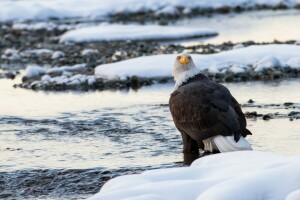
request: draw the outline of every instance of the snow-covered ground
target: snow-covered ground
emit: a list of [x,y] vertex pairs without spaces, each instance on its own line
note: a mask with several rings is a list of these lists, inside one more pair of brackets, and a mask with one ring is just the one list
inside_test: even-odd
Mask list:
[[194,161],[191,167],[151,170],[138,175],[128,175],[115,178],[107,182],[98,193],[89,200],[126,200],[203,200],[211,199],[216,200],[231,200],[235,199],[244,200],[257,200],[261,199],[266,200],[300,200],[300,156],[295,156],[285,157],[276,155],[272,153],[255,151],[245,151],[239,152],[223,153],[204,157]]
[[[208,70],[208,72],[212,74],[232,72],[233,74],[246,72],[250,70],[257,72],[270,68],[274,69],[288,67],[294,68],[300,70],[300,46],[296,45],[277,45],[273,44],[271,45],[255,45],[243,48],[239,48],[229,51],[207,55],[192,55],[195,65],[201,70]],[[170,77],[176,55],[155,55],[153,56],[141,57],[114,63],[101,65],[95,68],[95,75],[107,77],[109,79],[119,78],[123,79],[127,77],[135,76],[144,77]]]
[[127,40],[157,40],[168,39],[187,38],[196,37],[217,35],[217,32],[209,29],[198,29],[178,27],[167,26],[151,25],[113,25],[103,24],[103,25],[81,28],[74,30],[69,31],[62,35],[59,42],[85,42],[104,41]]
[[189,0],[147,0],[143,1],[137,0],[125,0],[127,1],[112,0],[108,1],[104,0],[87,0],[83,3],[79,0],[66,0],[62,1],[58,0],[45,0],[41,1],[31,0],[22,1],[2,0],[0,3],[0,21],[25,20],[45,20],[51,18],[65,19],[66,18],[84,18],[93,19],[100,18],[119,13],[134,13],[152,11],[158,14],[165,13],[170,14],[178,12],[180,8],[184,8],[184,13],[189,13],[193,9],[216,9],[224,7],[233,8],[239,6],[242,8],[253,8],[257,6],[277,7],[282,5],[293,8],[299,4],[300,0],[213,0],[203,0],[199,1]]

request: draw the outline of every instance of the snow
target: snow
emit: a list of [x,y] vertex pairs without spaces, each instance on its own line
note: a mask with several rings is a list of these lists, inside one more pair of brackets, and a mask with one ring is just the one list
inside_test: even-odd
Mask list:
[[58,59],[64,57],[65,57],[65,53],[61,51],[57,51],[53,52],[53,53],[51,57],[53,60]]
[[178,27],[153,25],[122,25],[114,24],[116,25],[100,24],[102,25],[80,28],[69,31],[63,34],[60,39],[60,42],[88,42],[101,41],[124,40],[150,40],[155,39],[159,40],[166,39],[174,39],[191,37],[195,37],[213,35],[218,33],[214,31],[209,29],[198,29],[182,27]]
[[[31,0],[22,1],[2,0],[0,2],[0,21],[29,20],[46,20],[52,18],[64,19],[69,18],[101,19],[110,15],[121,13],[132,13],[147,12],[149,11],[172,14],[172,12],[177,12],[178,8],[189,9],[213,9],[213,10],[224,7],[233,8],[239,6],[242,8],[254,8],[258,5],[263,6],[273,7],[281,5],[285,5],[291,8],[296,7],[300,2],[300,0],[237,0],[203,0],[199,1],[189,0],[146,0],[142,1],[138,0],[125,0],[127,1],[112,0],[108,1],[104,0],[86,0],[83,4],[81,0],[66,0],[62,1],[58,0],[45,0],[41,1]],[[75,5],[81,5],[79,6],[73,6]]]
[[256,63],[254,65],[255,70],[253,71],[259,72],[265,69],[267,69],[276,67],[280,67],[284,66],[282,64],[276,57],[268,55],[268,56],[263,57],[263,58]]
[[244,44],[240,43],[235,45],[234,44],[233,49],[244,48],[245,47]]
[[[271,45],[255,45],[243,48],[241,48],[215,54],[205,55],[194,54],[192,57],[198,69],[203,70],[201,71],[207,70],[211,73],[224,73],[229,70],[235,73],[240,73],[245,70],[250,70],[251,66],[255,66],[255,71],[259,72],[267,68],[274,67],[286,67],[292,64],[293,68],[299,60],[291,60],[291,59],[300,57],[300,46],[294,45],[283,45],[273,44]],[[120,78],[122,79],[136,75],[142,77],[171,77],[173,65],[176,55],[165,54],[167,55],[158,55],[141,57],[109,64],[98,65],[95,70],[95,75],[112,79]]]
[[83,56],[94,55],[92,54],[97,54],[100,52],[96,49],[85,49],[81,51],[81,55]]
[[75,64],[77,65],[69,66],[64,66],[51,68],[47,70],[48,75],[49,74],[54,73],[62,73],[64,71],[72,72],[75,71],[81,71],[85,69],[86,65],[87,64]]
[[296,58],[292,58],[287,61],[287,65],[294,69],[296,69],[300,70],[300,57],[294,57]]
[[51,55],[52,57],[53,51],[49,49],[34,49],[32,50],[26,50],[22,52],[21,51],[21,56],[27,57],[36,56],[47,55]]
[[9,48],[5,50],[1,56],[1,59],[16,60],[20,59],[22,57],[20,56],[18,51],[14,49]]
[[42,67],[34,66],[28,66],[25,71],[25,76],[29,78],[30,78],[43,75],[46,74],[46,69]]
[[56,28],[56,24],[49,22],[39,22],[37,23],[30,24],[22,23],[14,23],[12,27],[12,29],[17,30],[52,30]]
[[221,153],[200,158],[193,162],[190,167],[173,168],[152,170],[143,172],[142,174],[121,176],[110,180],[103,186],[99,193],[90,198],[89,200],[135,200],[139,199],[156,200],[158,199],[163,200],[204,200],[208,199],[221,200],[231,200],[235,199],[244,200],[248,199],[255,200],[261,199],[268,200],[280,200],[286,198],[290,200],[300,198],[300,167],[300,156],[294,156],[286,157],[277,155],[272,153],[255,151],[241,151],[239,152]]
[[[30,78],[37,76],[40,76],[46,74],[62,74],[65,76],[67,75],[63,72],[75,72],[82,71],[86,69],[86,64],[75,64],[77,65],[70,66],[52,67],[54,68],[47,69],[43,67],[33,66],[28,66],[25,71],[25,77]],[[48,76],[47,76],[43,76],[42,79],[47,79],[48,82],[49,78]],[[72,75],[72,73],[69,73],[69,75]]]

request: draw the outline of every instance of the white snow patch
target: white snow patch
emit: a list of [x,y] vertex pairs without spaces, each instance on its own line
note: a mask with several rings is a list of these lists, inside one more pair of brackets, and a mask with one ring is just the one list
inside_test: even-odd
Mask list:
[[40,76],[46,74],[46,69],[42,67],[34,66],[28,66],[25,71],[25,77],[31,78],[36,76]]
[[77,65],[69,66],[64,66],[51,68],[47,70],[48,75],[49,74],[54,73],[61,73],[65,71],[72,72],[76,71],[80,71],[85,70],[86,64],[75,64]]
[[12,29],[17,30],[52,30],[56,28],[57,27],[56,24],[49,22],[39,22],[31,24],[23,23],[14,23],[12,27]]
[[21,58],[21,56],[20,56],[18,51],[14,49],[9,48],[5,50],[1,56],[2,59],[15,60],[17,60]]
[[243,47],[245,47],[244,44],[240,43],[235,45],[234,44],[233,49],[245,48]]
[[300,57],[294,57],[296,58],[292,58],[287,61],[287,65],[294,69],[296,69],[300,70]]
[[164,39],[172,39],[201,36],[214,35],[218,33],[214,31],[209,29],[200,29],[181,27],[164,26],[154,25],[112,25],[102,24],[102,25],[80,28],[66,32],[60,37],[60,42],[70,43],[68,42],[85,42],[102,41],[125,40],[146,40],[155,39],[159,40]]
[[51,76],[50,76],[46,74],[47,75],[45,75],[41,77],[41,81],[50,81],[51,80]]
[[254,71],[259,72],[265,70],[263,69],[267,69],[277,67],[282,67],[282,63],[275,57],[270,55],[268,55],[266,56],[261,59],[256,63],[254,65],[254,69],[255,67]]
[[291,200],[296,199],[300,196],[300,167],[300,156],[293,156],[287,157],[276,155],[272,153],[253,151],[236,151],[238,152],[222,153],[208,156],[200,158],[193,162],[190,167],[186,167],[152,170],[143,172],[142,174],[121,176],[110,180],[101,188],[100,192],[89,199],[92,200],[133,200],[141,199],[154,200],[160,199],[167,200],[205,200],[209,199],[220,200],[247,199],[281,200],[287,197]]
[[32,50],[26,50],[22,52],[21,51],[21,56],[28,57],[34,56],[38,56],[45,55],[52,56],[53,52],[52,50],[48,49],[34,49]]
[[297,45],[300,45],[300,40],[298,40],[293,44]]
[[241,73],[245,73],[248,66],[238,64],[234,64],[232,67],[231,66],[229,70],[233,73],[236,74]]
[[96,54],[97,54],[100,52],[96,49],[85,49],[81,51],[81,55],[84,56]]
[[[200,55],[198,54],[192,55],[194,62],[198,69],[203,70],[207,70],[212,73],[218,73],[220,72],[225,73],[228,69],[235,73],[239,73],[250,68],[250,65],[255,65],[257,71],[270,67],[286,67],[288,61],[293,58],[300,57],[300,46],[292,45],[277,45],[273,44],[271,45],[256,45],[219,53],[207,55]],[[119,62],[108,64],[99,65],[95,70],[95,75],[105,77],[109,79],[122,78],[130,77],[135,75],[142,77],[171,77],[172,69],[176,55],[171,55],[159,55],[140,57]]]
[[53,60],[58,59],[64,57],[65,57],[65,53],[61,51],[57,51],[53,52],[53,53],[51,57]]
[[173,14],[178,14],[179,12],[177,8],[171,5],[164,7],[163,9],[159,10],[156,12],[155,13],[156,15],[165,14],[171,14],[175,15]]

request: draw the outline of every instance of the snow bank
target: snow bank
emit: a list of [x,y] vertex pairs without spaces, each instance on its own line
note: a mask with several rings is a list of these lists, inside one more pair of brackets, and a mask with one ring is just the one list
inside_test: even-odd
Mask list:
[[[300,46],[294,45],[277,45],[274,44],[270,45],[255,45],[243,48],[241,48],[215,54],[205,55],[197,55],[199,54],[192,55],[194,62],[199,69],[203,71],[206,70],[213,74],[220,73],[225,73],[230,70],[234,73],[242,73],[248,70],[254,70],[255,72],[259,72],[267,68],[274,68],[278,67],[281,68],[289,66],[293,68],[298,68],[300,64],[299,58],[300,56]],[[142,77],[170,77],[176,55],[157,55],[153,56],[146,56],[114,63],[101,65],[95,68],[95,75],[107,77],[109,79],[121,78],[122,79],[136,75]]]
[[115,178],[107,182],[102,188],[99,193],[90,198],[90,200],[149,200],[205,200],[209,199],[220,200],[231,200],[235,199],[244,200],[248,199],[255,200],[261,199],[268,200],[293,200],[300,199],[300,156],[286,157],[276,155],[271,153],[252,151],[245,151],[241,152],[236,152],[217,154],[201,158],[197,160],[189,167],[152,170],[144,172],[138,175],[127,175]]
[[283,5],[291,8],[297,6],[300,2],[299,0],[236,0],[203,0],[199,1],[189,0],[146,0],[142,1],[138,0],[125,0],[127,1],[112,0],[108,1],[104,0],[86,0],[83,4],[81,0],[45,0],[41,1],[31,0],[22,1],[2,0],[0,2],[0,21],[25,20],[46,20],[50,18],[56,18],[60,19],[69,18],[86,18],[91,19],[100,18],[119,13],[135,13],[152,11],[160,14],[161,13],[172,14],[178,12],[180,8],[184,8],[184,12],[188,12],[192,9],[199,9],[203,10],[210,9],[214,10],[226,7],[230,8],[234,8],[238,6],[245,9],[250,8],[254,8],[257,6],[276,7]]
[[178,27],[165,26],[153,25],[111,25],[103,24],[103,25],[81,28],[74,30],[69,31],[63,34],[60,39],[60,42],[86,42],[101,41],[124,40],[151,40],[156,39],[158,40],[165,39],[190,38],[191,37],[208,36],[215,35],[218,33],[209,29],[197,29]]

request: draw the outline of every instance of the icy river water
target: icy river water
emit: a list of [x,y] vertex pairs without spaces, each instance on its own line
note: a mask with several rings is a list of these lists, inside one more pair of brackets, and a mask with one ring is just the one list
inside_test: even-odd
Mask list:
[[[169,95],[173,89],[173,84],[156,85],[143,88],[137,91],[73,92],[56,93],[37,92],[20,89],[14,89],[12,86],[15,81],[7,80],[0,80],[0,111],[0,151],[1,155],[0,174],[4,181],[0,186],[9,189],[2,197],[9,197],[11,192],[16,197],[69,198],[85,198],[98,191],[102,183],[111,177],[123,174],[134,173],[147,169],[164,167],[181,166],[183,161],[181,136],[174,126],[167,106]],[[275,82],[265,82],[231,83],[225,84],[242,105],[250,99],[255,100],[254,107],[244,107],[243,111],[256,111],[262,114],[278,112],[284,114],[294,111],[300,111],[299,107],[287,109],[282,105],[286,102],[300,103],[300,79],[294,79]],[[255,135],[248,137],[255,150],[262,150],[291,155],[300,153],[299,143],[300,139],[299,130],[300,120],[291,121],[287,118],[279,118],[266,121],[259,119],[248,119],[249,128]],[[277,104],[281,106],[274,107],[268,104]],[[29,190],[25,184],[32,185]]]
[[[173,124],[167,103],[173,88],[173,83],[144,87],[138,90],[73,92],[44,92],[13,88],[13,83],[20,83],[20,76],[15,80],[0,79],[0,198],[15,199],[80,199],[88,197],[99,191],[104,182],[113,177],[125,174],[136,173],[149,169],[166,167],[183,166],[182,144],[180,135]],[[279,117],[268,120],[247,118],[248,126],[254,136],[247,137],[255,150],[269,151],[285,155],[291,155],[300,154],[300,137],[299,132],[300,120],[295,119],[291,121],[287,114],[293,111],[300,112],[300,79],[289,79],[280,81],[264,82],[228,83],[224,84],[243,106],[243,111],[256,112],[260,114],[277,113]],[[257,42],[278,40],[299,39],[299,27],[293,26],[293,32],[288,29],[297,22],[300,17],[297,11],[286,11],[270,12],[260,12],[242,13],[239,17],[228,15],[205,19],[201,18],[178,21],[177,25],[194,26],[202,26],[206,24],[220,32],[219,36],[208,41],[214,43],[220,43],[230,40],[234,42],[253,40]],[[252,105],[247,104],[249,99],[255,100]],[[287,102],[292,102],[294,106],[285,106]],[[223,21],[232,22],[227,24]],[[279,24],[284,27],[279,28]],[[249,22],[247,26],[245,21]]]

